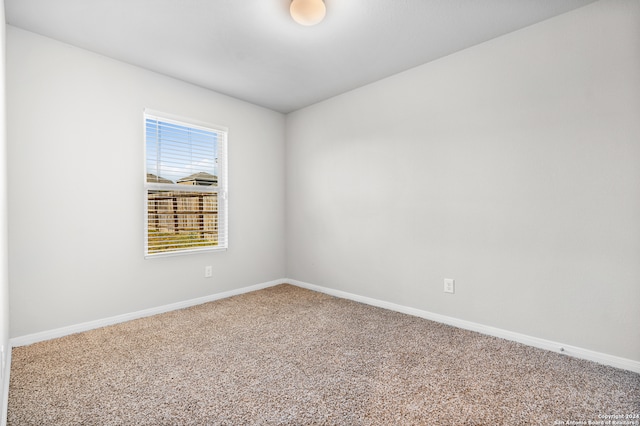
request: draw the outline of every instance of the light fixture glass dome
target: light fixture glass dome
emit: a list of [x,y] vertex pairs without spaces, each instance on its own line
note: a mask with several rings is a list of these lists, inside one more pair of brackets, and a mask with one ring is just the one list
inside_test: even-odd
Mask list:
[[298,23],[302,25],[309,26],[316,25],[324,19],[326,12],[326,8],[323,0],[292,0],[290,7],[290,12],[293,19]]

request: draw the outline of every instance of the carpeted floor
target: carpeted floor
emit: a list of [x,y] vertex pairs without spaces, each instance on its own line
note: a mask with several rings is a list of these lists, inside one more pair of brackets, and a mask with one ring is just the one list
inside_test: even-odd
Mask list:
[[584,424],[640,414],[640,375],[486,336],[410,316],[332,297],[285,284],[267,289],[156,316],[13,349],[10,381],[8,425],[21,425],[315,425],[537,425]]

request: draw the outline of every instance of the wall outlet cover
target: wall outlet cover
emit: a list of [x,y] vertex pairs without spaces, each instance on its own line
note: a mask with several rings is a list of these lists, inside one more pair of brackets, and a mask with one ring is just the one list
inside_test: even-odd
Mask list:
[[445,277],[444,282],[444,292],[447,293],[455,293],[455,280],[453,279],[446,279]]

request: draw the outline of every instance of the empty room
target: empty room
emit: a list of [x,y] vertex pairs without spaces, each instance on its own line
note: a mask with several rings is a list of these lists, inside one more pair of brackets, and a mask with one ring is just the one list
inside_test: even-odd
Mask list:
[[0,337],[2,425],[640,425],[640,1],[623,0],[0,0],[0,97]]

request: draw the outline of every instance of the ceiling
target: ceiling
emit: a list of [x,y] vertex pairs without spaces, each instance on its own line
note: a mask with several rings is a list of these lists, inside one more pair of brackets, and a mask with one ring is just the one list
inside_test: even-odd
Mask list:
[[8,24],[262,106],[284,113],[290,112],[350,90],[593,2],[589,0],[326,0],[327,14],[323,22],[311,28],[294,23],[287,11],[291,0],[5,0],[5,16]]

